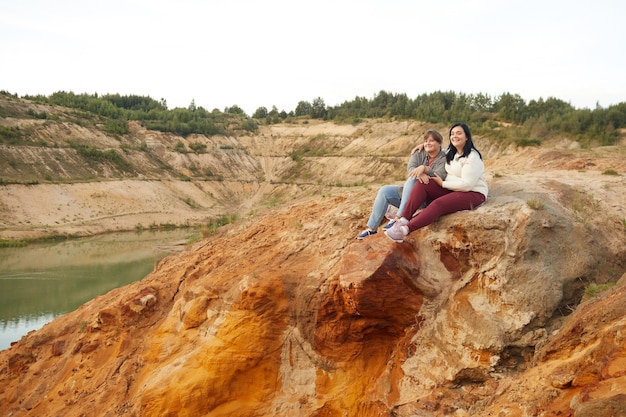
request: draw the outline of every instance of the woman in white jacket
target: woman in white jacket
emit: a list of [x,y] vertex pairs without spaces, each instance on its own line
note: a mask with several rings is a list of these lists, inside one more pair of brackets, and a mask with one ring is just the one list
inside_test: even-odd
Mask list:
[[[361,240],[376,233],[390,205],[398,208],[397,214],[401,216],[408,201],[412,189],[417,182],[427,182],[436,174],[443,178],[447,175],[445,168],[446,156],[442,150],[443,136],[438,131],[430,129],[424,134],[423,141],[420,147],[416,147],[411,154],[407,167],[408,178],[403,185],[384,185],[378,191],[366,229],[355,238]],[[391,221],[383,228],[386,230],[393,226],[397,218]]]
[[450,144],[447,150],[445,168],[448,175],[444,181],[437,174],[427,183],[417,183],[412,191],[404,212],[410,216],[425,202],[431,202],[428,206],[413,218],[403,217],[396,222],[393,227],[385,232],[390,239],[401,243],[406,235],[435,221],[441,216],[463,210],[472,210],[485,202],[488,192],[488,187],[484,175],[484,165],[481,154],[474,146],[469,127],[463,123],[455,123],[450,130]]

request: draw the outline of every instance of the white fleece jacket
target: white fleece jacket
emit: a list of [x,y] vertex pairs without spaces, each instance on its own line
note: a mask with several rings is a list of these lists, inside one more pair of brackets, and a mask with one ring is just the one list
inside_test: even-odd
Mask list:
[[449,189],[455,191],[472,191],[482,193],[486,198],[488,194],[488,186],[484,174],[484,164],[478,153],[473,148],[467,157],[462,157],[457,153],[451,162],[444,165],[448,175],[442,184],[443,188]]

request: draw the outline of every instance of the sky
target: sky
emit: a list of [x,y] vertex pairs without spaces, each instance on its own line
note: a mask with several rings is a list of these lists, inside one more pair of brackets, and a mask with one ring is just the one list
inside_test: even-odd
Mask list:
[[237,105],[250,116],[259,108],[293,111],[299,102],[321,98],[327,106],[335,106],[358,97],[372,98],[381,91],[413,97],[438,91],[490,95],[493,99],[504,93],[518,94],[526,101],[556,97],[578,108],[606,107],[626,101],[626,3],[622,0],[427,0],[320,0],[303,2],[283,0],[74,0],[0,0],[0,89],[21,96],[61,92],[139,95],[165,100],[169,108],[188,107],[192,102],[210,111]]

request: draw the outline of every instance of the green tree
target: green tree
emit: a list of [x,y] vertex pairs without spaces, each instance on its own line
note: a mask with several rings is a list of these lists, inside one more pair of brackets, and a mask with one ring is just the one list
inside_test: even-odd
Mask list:
[[524,122],[525,118],[526,102],[517,94],[504,93],[499,98],[494,108],[498,118],[501,120],[518,123]]
[[314,99],[311,106],[311,110],[310,115],[312,118],[323,119],[326,117],[327,113],[326,106],[323,99],[319,97],[315,99]]
[[493,103],[491,97],[486,94],[480,93],[472,96],[472,101],[471,105],[473,110],[483,112],[491,112]]
[[239,106],[235,105],[228,107],[225,109],[225,113],[236,115],[245,115],[245,113]]
[[266,107],[260,107],[258,108],[257,108],[252,117],[258,119],[262,119],[267,117],[268,115],[268,111]]
[[297,105],[295,111],[295,116],[305,116],[310,115],[312,111],[312,104],[306,101],[299,101]]

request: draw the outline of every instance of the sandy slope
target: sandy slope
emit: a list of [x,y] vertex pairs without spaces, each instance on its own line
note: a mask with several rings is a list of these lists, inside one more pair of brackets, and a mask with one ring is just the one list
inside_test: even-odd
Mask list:
[[[379,184],[401,182],[408,153],[429,126],[413,121],[392,122],[366,121],[357,125],[338,125],[326,122],[312,121],[305,124],[285,124],[261,127],[257,135],[237,138],[211,138],[207,143],[215,149],[211,155],[183,155],[168,150],[177,138],[145,130],[136,124],[132,126],[133,140],[148,140],[163,160],[183,174],[195,166],[199,169],[206,167],[224,175],[221,181],[181,181],[175,178],[112,178],[93,182],[41,183],[34,185],[5,185],[0,188],[0,239],[28,238],[56,234],[83,235],[164,225],[200,225],[224,213],[236,213],[242,218],[297,199],[325,193],[345,193],[347,184],[350,190],[371,189],[372,199]],[[579,210],[583,220],[604,218],[620,227],[626,217],[626,138],[621,145],[590,149],[580,149],[566,139],[537,148],[496,147],[488,138],[474,137],[486,163],[488,181],[507,181],[531,194],[537,185],[551,181],[572,188],[562,197],[571,200],[572,209]],[[88,142],[101,140],[98,132],[90,133],[83,129],[60,126]],[[306,148],[318,152],[297,163],[287,155]],[[39,135],[56,135],[61,133],[47,126]],[[221,151],[219,143],[232,143],[235,150]],[[620,175],[604,175],[605,170],[612,170]]]

